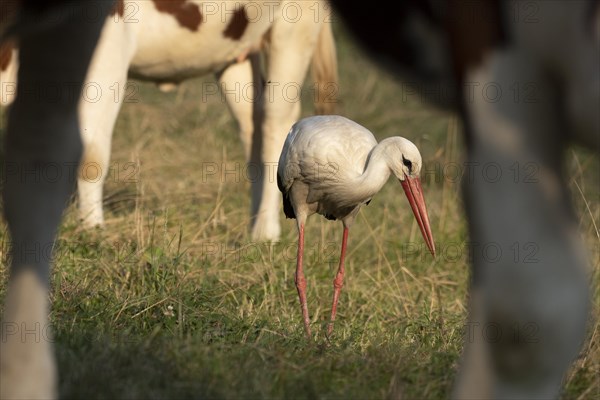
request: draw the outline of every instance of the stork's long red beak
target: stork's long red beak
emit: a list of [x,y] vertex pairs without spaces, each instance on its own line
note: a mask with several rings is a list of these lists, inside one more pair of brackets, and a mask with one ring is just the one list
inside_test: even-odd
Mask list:
[[432,255],[435,257],[435,246],[430,226],[429,219],[424,198],[423,196],[421,183],[419,178],[414,178],[406,177],[401,183],[412,209],[422,234],[429,249]]

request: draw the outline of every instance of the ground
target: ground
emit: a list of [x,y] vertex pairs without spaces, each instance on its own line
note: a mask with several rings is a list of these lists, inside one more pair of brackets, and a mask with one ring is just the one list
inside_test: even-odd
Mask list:
[[[463,168],[462,128],[455,115],[432,108],[400,82],[371,64],[336,24],[340,65],[339,112],[370,128],[379,139],[400,134],[415,142],[424,157],[423,186],[438,252],[436,260],[428,253],[400,185],[392,179],[359,215],[350,234],[345,287],[342,291],[334,337],[329,341],[324,337],[342,231],[341,224],[316,216],[309,218],[306,233],[306,269],[308,301],[315,337],[310,343],[305,340],[294,280],[296,233],[294,221],[282,219],[282,242],[270,245],[251,242],[249,231],[249,187],[255,171],[246,168],[235,125],[221,96],[212,94],[213,77],[188,81],[171,94],[160,93],[154,85],[133,82],[116,126],[111,165],[105,195],[106,229],[86,232],[79,225],[74,205],[67,210],[56,245],[50,296],[54,307],[51,316],[60,374],[61,398],[346,398],[443,398],[449,395],[465,333],[469,247],[459,181]],[[593,399],[600,395],[599,293],[600,239],[598,232],[600,217],[599,157],[579,148],[567,149],[565,166],[582,236],[592,259],[593,308],[587,341],[567,378],[565,399]],[[0,300],[6,289],[8,236],[4,222],[0,226]],[[309,82],[303,93],[303,115],[311,115],[314,91]],[[5,132],[4,114],[0,134]]]

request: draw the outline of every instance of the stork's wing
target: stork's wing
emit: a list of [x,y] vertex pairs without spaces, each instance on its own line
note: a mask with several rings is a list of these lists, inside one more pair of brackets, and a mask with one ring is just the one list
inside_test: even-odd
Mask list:
[[284,195],[288,192],[294,180],[299,177],[299,170],[297,160],[297,156],[293,144],[298,134],[297,124],[294,124],[290,130],[287,136],[278,162],[277,179],[278,188]]
[[296,180],[300,180],[308,186],[309,190],[308,202],[319,201],[322,194],[349,178],[354,178],[363,173],[368,155],[377,142],[370,131],[358,124],[346,118],[339,116],[316,116],[303,119],[296,123],[289,132],[283,147],[278,166],[278,178],[280,190],[285,194]]

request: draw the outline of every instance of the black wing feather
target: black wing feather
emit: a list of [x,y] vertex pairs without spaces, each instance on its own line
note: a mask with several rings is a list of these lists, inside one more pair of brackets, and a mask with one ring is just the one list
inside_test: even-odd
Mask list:
[[289,198],[289,193],[283,186],[283,184],[279,175],[278,173],[277,175],[277,183],[278,187],[282,194],[283,202],[283,210],[286,217],[286,218],[291,219],[295,219],[296,217],[293,207]]

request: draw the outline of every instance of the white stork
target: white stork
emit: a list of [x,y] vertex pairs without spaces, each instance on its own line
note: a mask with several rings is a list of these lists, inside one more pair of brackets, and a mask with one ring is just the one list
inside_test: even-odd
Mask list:
[[422,164],[422,158],[416,146],[407,139],[400,137],[389,137],[379,143],[368,129],[344,117],[331,115],[309,117],[299,121],[291,128],[283,147],[278,166],[278,186],[283,195],[283,206],[286,217],[296,219],[299,233],[297,263],[295,281],[300,300],[306,336],[311,337],[306,296],[306,282],[303,270],[304,225],[308,216],[317,213],[331,220],[341,219],[344,227],[339,268],[333,284],[334,292],[330,323],[327,332],[328,336],[332,333],[338,299],[343,285],[345,256],[349,229],[361,206],[369,203],[372,198],[384,185],[392,173],[398,178],[403,187],[429,250],[435,257],[435,248],[419,177]]

